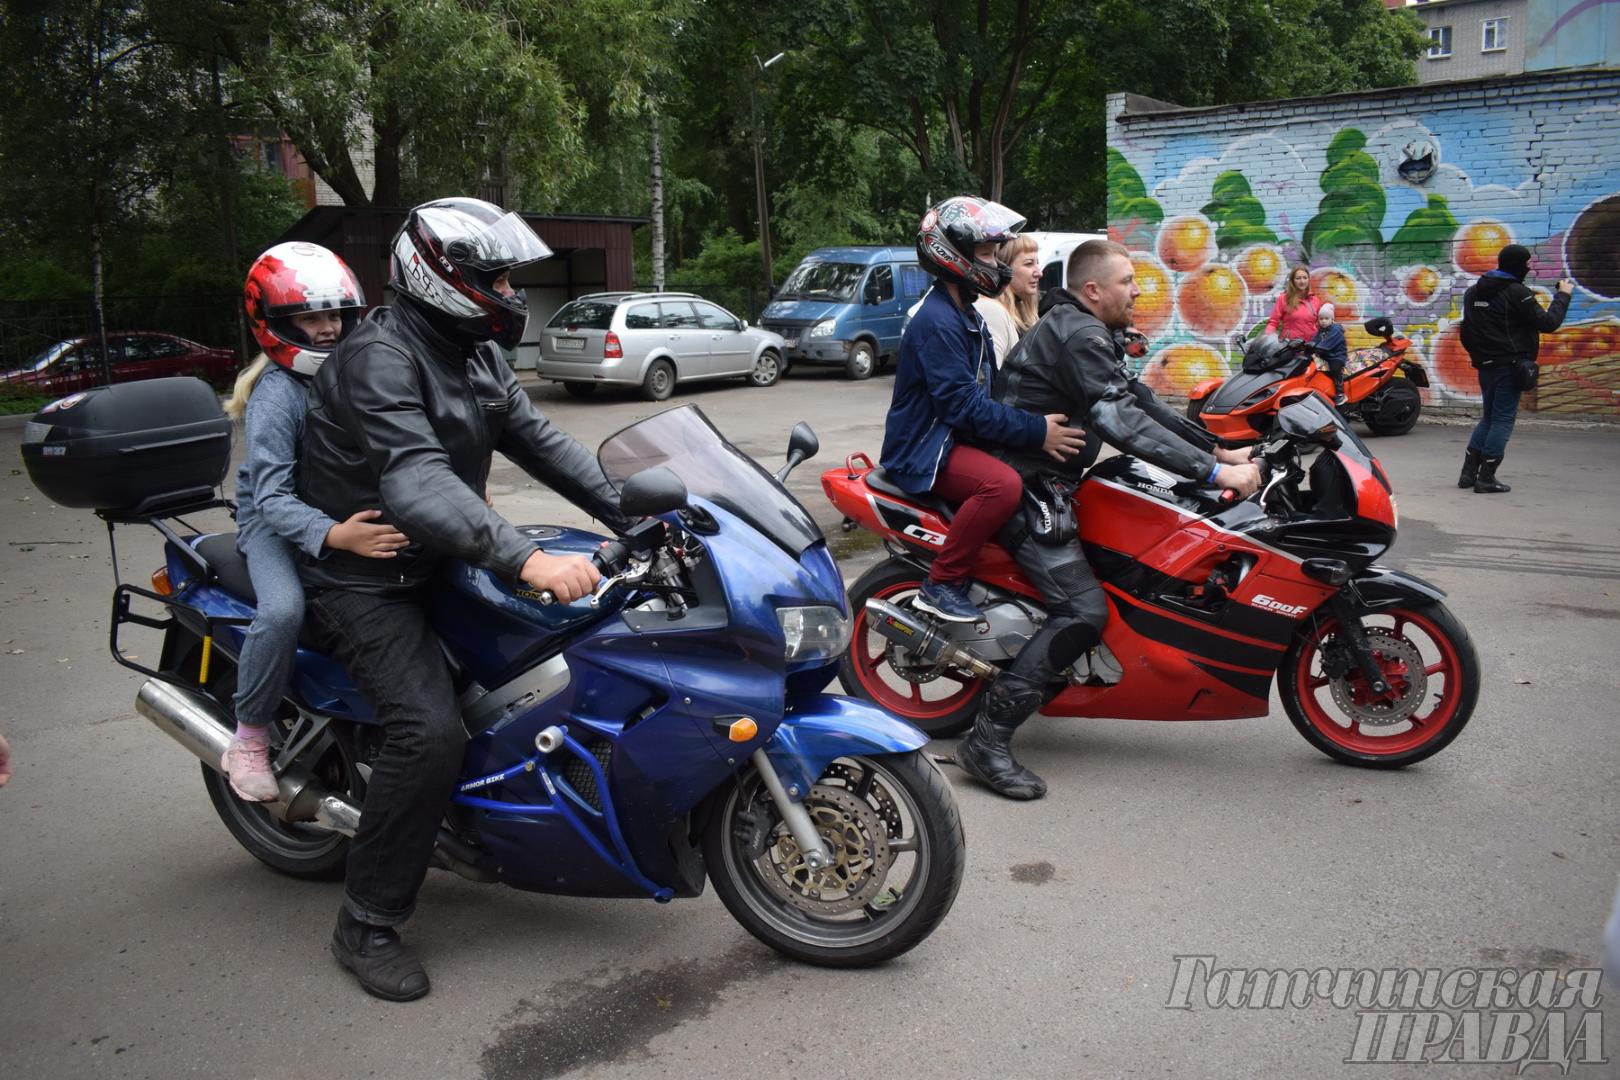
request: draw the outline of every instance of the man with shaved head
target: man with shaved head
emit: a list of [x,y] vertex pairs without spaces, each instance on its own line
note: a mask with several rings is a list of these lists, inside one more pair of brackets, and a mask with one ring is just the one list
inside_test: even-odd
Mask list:
[[[1054,491],[1066,500],[1098,455],[1101,442],[1181,475],[1246,496],[1258,489],[1260,476],[1247,451],[1219,449],[1213,436],[1158,400],[1127,365],[1124,340],[1140,290],[1126,248],[1110,241],[1092,240],[1078,246],[1068,259],[1067,288],[1053,288],[1041,302],[1042,320],[1019,341],[996,377],[996,400],[1035,415],[1062,413],[1088,432],[1082,452],[1061,462],[1030,452],[1007,450],[1002,454],[1031,488]],[[1002,540],[1048,601],[1048,618],[1003,674],[990,685],[972,730],[955,755],[961,767],[1005,797],[1035,799],[1045,794],[1046,783],[1012,757],[1009,744],[1016,729],[1042,704],[1047,689],[1063,671],[1100,642],[1108,607],[1072,529],[1033,534],[1020,513],[1003,529]]]

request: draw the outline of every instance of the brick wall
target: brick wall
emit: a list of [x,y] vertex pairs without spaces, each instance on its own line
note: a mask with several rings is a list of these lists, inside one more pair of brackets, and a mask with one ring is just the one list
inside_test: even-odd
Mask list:
[[1532,284],[1544,293],[1563,275],[1578,284],[1563,330],[1542,340],[1543,384],[1530,408],[1620,415],[1620,72],[1591,70],[1442,84],[1206,109],[1183,109],[1123,93],[1108,98],[1109,230],[1132,250],[1143,292],[1135,320],[1154,342],[1143,376],[1162,393],[1182,393],[1203,378],[1227,374],[1235,362],[1229,336],[1265,320],[1292,264],[1308,266],[1317,293],[1334,302],[1353,349],[1375,343],[1359,324],[1371,314],[1387,314],[1409,335],[1433,382],[1430,402],[1478,399],[1477,382],[1457,339],[1460,295],[1511,241],[1532,248]]

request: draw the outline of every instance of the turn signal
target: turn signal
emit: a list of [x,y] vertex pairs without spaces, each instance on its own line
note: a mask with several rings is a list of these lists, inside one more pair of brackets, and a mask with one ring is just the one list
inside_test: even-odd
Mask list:
[[623,355],[622,346],[620,340],[615,332],[610,331],[605,335],[603,347],[603,359],[621,359]]
[[750,741],[756,737],[758,732],[757,724],[752,718],[743,717],[729,724],[728,735],[730,741],[741,743]]
[[155,592],[164,596],[171,596],[174,591],[165,566],[153,572],[151,576],[151,583]]

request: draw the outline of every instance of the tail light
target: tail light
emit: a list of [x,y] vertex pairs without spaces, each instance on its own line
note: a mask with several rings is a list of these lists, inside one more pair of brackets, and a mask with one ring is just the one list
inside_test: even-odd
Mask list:
[[605,336],[603,346],[603,359],[619,359],[623,357],[623,352],[620,340],[614,331],[609,331]]
[[167,568],[163,566],[152,573],[151,580],[153,590],[160,595],[167,596],[172,595],[174,590],[170,581]]

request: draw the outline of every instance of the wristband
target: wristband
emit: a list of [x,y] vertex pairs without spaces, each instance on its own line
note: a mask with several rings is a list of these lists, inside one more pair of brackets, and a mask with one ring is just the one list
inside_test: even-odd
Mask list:
[[1214,484],[1218,476],[1221,467],[1219,461],[1212,463],[1212,467],[1206,479],[1206,484]]

